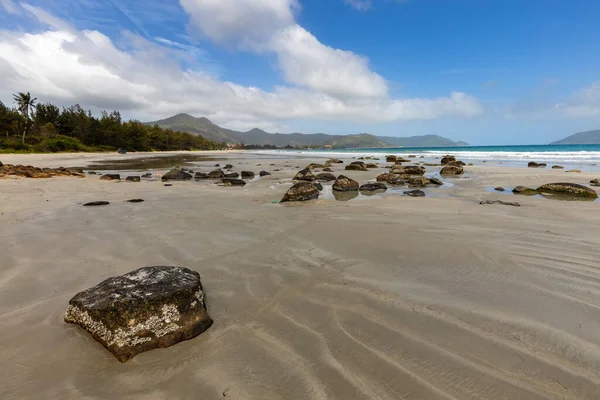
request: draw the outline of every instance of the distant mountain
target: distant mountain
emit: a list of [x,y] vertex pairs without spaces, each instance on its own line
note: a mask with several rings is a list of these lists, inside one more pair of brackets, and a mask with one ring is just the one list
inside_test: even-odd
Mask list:
[[588,131],[576,133],[561,140],[551,143],[556,145],[579,144],[600,144],[600,130],[592,130]]
[[162,120],[146,123],[152,125],[156,124],[163,128],[168,128],[178,131],[183,131],[202,136],[207,139],[219,142],[224,142],[232,144],[261,145],[270,145],[279,147],[290,146],[330,146],[336,148],[376,148],[401,146],[406,147],[417,147],[452,146],[467,145],[463,142],[457,143],[445,138],[436,135],[418,136],[406,138],[386,137],[378,137],[370,134],[332,135],[321,133],[310,134],[294,133],[289,134],[269,133],[257,128],[244,132],[236,131],[220,127],[204,117],[198,118],[182,113]]

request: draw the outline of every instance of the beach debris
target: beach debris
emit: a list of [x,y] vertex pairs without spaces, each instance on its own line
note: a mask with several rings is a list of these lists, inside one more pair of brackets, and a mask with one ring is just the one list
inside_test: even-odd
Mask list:
[[297,173],[294,177],[293,179],[295,180],[304,181],[313,181],[315,180],[315,176],[313,174],[310,169],[306,168]]
[[162,181],[173,180],[179,181],[188,180],[192,179],[192,175],[179,169],[176,168],[171,170],[162,176]]
[[223,178],[221,182],[222,186],[245,186],[246,184],[246,182],[245,181],[241,179],[229,178]]
[[333,159],[330,159],[325,163],[330,164],[338,164],[343,163],[343,161],[335,158],[331,158]]
[[294,184],[285,194],[281,200],[281,202],[291,202],[306,201],[310,200],[317,199],[319,195],[319,190],[315,185],[310,182],[300,182]]
[[120,174],[104,174],[98,179],[103,180],[120,180]]
[[570,173],[579,173],[583,172],[579,169],[573,169],[569,170],[565,171],[565,172]]
[[166,348],[182,341],[192,339],[208,329],[214,323],[207,312],[206,299],[199,274],[189,269],[171,266],[153,266],[141,268],[123,275],[109,278],[95,286],[78,293],[69,301],[68,309],[64,317],[65,322],[79,325],[88,332],[120,361],[124,363],[140,353],[157,348]]
[[449,163],[452,162],[456,161],[456,160],[455,156],[447,155],[442,158],[440,163],[444,165]]
[[321,169],[326,167],[326,165],[317,163],[310,163],[306,168],[311,170],[316,169]]
[[534,161],[528,163],[528,165],[529,168],[544,168],[548,165],[546,163],[542,163],[532,162]]
[[92,201],[94,202],[89,202],[82,205],[84,206],[102,206],[111,204],[107,201]]
[[586,198],[595,199],[599,197],[596,191],[588,187],[582,185],[571,183],[549,183],[541,186],[537,188],[537,192],[545,194],[550,194],[564,196]]
[[262,176],[267,176],[271,175],[271,173],[263,170],[264,171],[260,171],[259,174],[259,176],[264,177]]
[[387,187],[384,183],[378,182],[375,183],[369,183],[361,185],[359,189],[361,192],[364,191],[387,191]]
[[552,169],[564,169],[564,167],[559,165],[554,165],[553,164]]
[[224,172],[220,169],[216,169],[218,170],[214,170],[208,173],[207,178],[208,179],[214,180],[221,179],[224,177]]
[[197,180],[208,179],[208,174],[201,172],[195,172],[194,179]]
[[443,175],[459,175],[464,173],[464,170],[462,166],[459,166],[447,165],[441,169],[440,174]]
[[251,171],[241,171],[241,177],[245,179],[251,179],[255,177],[255,173]]
[[495,191],[504,192],[505,190],[505,188],[503,187],[495,187],[494,189]]
[[339,175],[336,180],[332,187],[333,191],[358,191],[359,189],[359,183],[356,181],[343,175]]
[[135,182],[139,182],[141,181],[141,177],[139,176],[128,176],[126,179],[126,181]]
[[353,162],[345,167],[345,170],[358,171],[367,171],[367,168],[365,163],[361,161],[355,161],[357,162]]
[[229,172],[231,173],[226,173],[224,174],[224,178],[239,178],[240,174],[236,172]]
[[525,187],[526,186],[517,186],[511,191],[515,194],[523,195],[528,196],[535,195],[539,193],[534,189]]
[[490,200],[484,200],[486,201],[481,201],[479,204],[483,205],[488,204],[490,205],[495,204],[507,205],[508,206],[520,207],[520,204],[516,202],[508,202],[497,200],[492,201]]
[[403,194],[404,196],[415,197],[425,197],[425,192],[421,190],[413,190],[409,191],[404,191]]
[[335,181],[336,179],[335,175],[331,173],[325,172],[324,172],[316,175],[315,179],[319,181]]
[[380,167],[377,164],[373,163],[367,163],[366,166],[367,169],[375,169]]
[[143,199],[135,198],[137,199],[133,199],[127,200],[127,202],[132,203],[140,203],[145,201]]

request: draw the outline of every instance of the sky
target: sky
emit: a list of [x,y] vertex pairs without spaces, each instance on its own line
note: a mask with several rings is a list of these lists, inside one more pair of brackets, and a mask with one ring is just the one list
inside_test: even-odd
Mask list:
[[257,127],[268,131],[341,134],[366,133],[390,136],[436,134],[475,145],[544,144],[580,131],[600,128],[600,1],[592,0],[107,0],[0,0],[0,101],[12,106],[12,93],[29,90],[40,101],[67,106],[75,103],[94,112],[118,109],[124,117],[150,122],[179,113],[203,116],[224,127],[245,131]]

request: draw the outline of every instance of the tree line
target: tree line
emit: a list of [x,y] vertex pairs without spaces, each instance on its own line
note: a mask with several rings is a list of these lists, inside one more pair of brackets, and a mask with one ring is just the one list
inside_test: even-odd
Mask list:
[[6,152],[19,151],[48,152],[73,151],[112,151],[122,148],[130,151],[213,150],[227,148],[226,143],[219,143],[185,132],[181,132],[162,128],[157,125],[148,125],[136,120],[124,121],[118,111],[102,111],[99,118],[93,115],[91,111],[85,110],[78,104],[62,108],[50,103],[40,103],[28,92],[14,94],[15,107],[10,107],[0,102],[0,151]]

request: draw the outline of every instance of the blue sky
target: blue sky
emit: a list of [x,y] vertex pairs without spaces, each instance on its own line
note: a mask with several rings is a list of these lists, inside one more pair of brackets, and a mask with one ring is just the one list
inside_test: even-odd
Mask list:
[[436,134],[475,144],[513,144],[546,143],[580,130],[600,129],[600,29],[597,23],[600,2],[589,0],[324,0],[179,0],[29,0],[25,2],[0,0],[0,72],[8,84],[0,86],[0,101],[11,104],[11,92],[29,90],[41,100],[67,105],[77,103],[94,111],[117,108],[127,117],[153,121],[179,112],[206,117],[223,126],[244,130],[257,126],[266,130],[285,132],[369,133],[393,136]]

